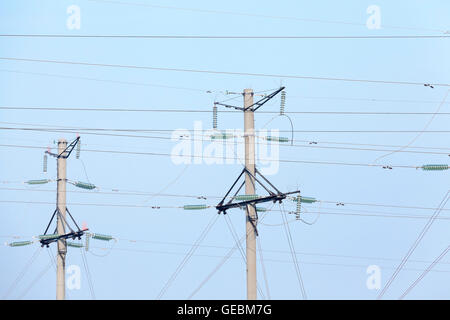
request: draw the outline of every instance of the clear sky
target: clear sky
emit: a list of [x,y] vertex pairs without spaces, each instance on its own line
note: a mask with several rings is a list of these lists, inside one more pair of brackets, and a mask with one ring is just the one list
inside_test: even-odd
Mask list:
[[[0,60],[0,217],[1,242],[24,241],[43,233],[55,207],[55,183],[31,187],[22,182],[32,179],[56,179],[56,161],[49,157],[48,173],[42,173],[43,149],[5,147],[9,145],[55,147],[54,141],[63,138],[71,141],[82,128],[167,130],[161,133],[133,132],[100,135],[80,133],[82,144],[80,161],[73,154],[68,161],[68,180],[90,181],[99,189],[81,194],[75,186],[68,184],[68,206],[78,223],[85,222],[91,231],[114,236],[118,240],[110,251],[112,244],[92,239],[86,257],[97,299],[154,299],[216,212],[213,208],[191,212],[176,208],[189,204],[216,205],[242,169],[241,163],[176,165],[169,157],[134,153],[170,153],[178,142],[137,136],[169,137],[173,129],[193,130],[195,121],[201,121],[204,130],[212,128],[212,113],[122,112],[11,110],[3,107],[96,108],[212,110],[213,102],[236,98],[227,102],[241,105],[241,97],[223,94],[250,88],[261,92],[286,86],[286,111],[423,113],[419,114],[290,114],[295,128],[295,146],[279,146],[279,158],[298,161],[370,164],[396,146],[404,146],[415,139],[411,147],[384,158],[375,163],[394,167],[387,170],[377,166],[362,166],[280,162],[277,173],[267,177],[282,191],[301,190],[302,194],[323,201],[305,206],[303,219],[313,225],[295,221],[289,223],[307,296],[311,299],[375,299],[380,291],[367,288],[368,266],[380,266],[382,286],[386,283],[450,187],[448,171],[433,172],[397,167],[449,162],[449,132],[416,134],[424,129],[446,94],[449,87],[371,83],[163,71]],[[450,2],[442,0],[422,1],[251,1],[164,1],[14,0],[0,3],[0,34],[321,36],[441,35],[449,29]],[[371,39],[178,39],[0,38],[1,57],[269,74],[450,84],[449,38]],[[274,299],[301,299],[301,295],[278,206],[267,213],[258,230],[270,295]],[[187,265],[162,298],[185,299],[193,292],[236,243],[221,215]],[[437,219],[384,297],[396,299],[449,244],[448,219]],[[193,298],[204,299],[246,299],[245,264],[237,250]],[[41,253],[6,298],[55,299],[55,275],[49,254],[56,255],[55,245]],[[40,245],[16,248],[0,245],[0,295],[4,296]],[[447,284],[450,279],[450,257],[446,257],[406,297],[449,299]],[[78,265],[81,271],[81,288],[67,291],[68,299],[91,299],[91,295],[80,249],[68,248],[67,266]],[[263,127],[279,109],[279,96],[256,112],[256,129]],[[240,113],[219,113],[219,129],[241,129],[244,122]],[[381,29],[367,28],[367,8],[374,4],[380,8]],[[239,238],[244,234],[245,213],[239,209],[228,212]],[[449,131],[449,115],[436,115],[426,131]],[[80,30],[67,28],[68,6],[80,7]],[[4,128],[74,128],[74,133],[8,130]],[[181,195],[208,196],[207,200],[181,197],[130,195],[127,191]],[[288,119],[278,116],[266,128],[290,131]],[[258,282],[266,298],[267,292],[262,270],[258,263]],[[395,133],[329,132],[340,131],[417,131]],[[132,151],[128,154],[91,152],[86,150]],[[449,113],[450,98],[440,107],[440,113]],[[295,202],[285,201],[286,211],[295,210]],[[450,205],[440,215],[449,218]],[[392,206],[362,206],[357,203]]]

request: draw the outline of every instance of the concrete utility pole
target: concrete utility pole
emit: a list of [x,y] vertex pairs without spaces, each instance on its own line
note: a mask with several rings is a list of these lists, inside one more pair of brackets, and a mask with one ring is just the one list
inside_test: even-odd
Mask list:
[[[256,216],[256,212],[254,204],[247,205],[246,216],[246,251],[247,273],[247,300],[257,300],[256,260],[256,236],[255,227],[257,222]],[[246,195],[255,195],[255,182],[253,178],[255,175],[255,142],[254,119],[254,112],[252,108],[244,111],[244,129],[245,151],[245,168],[251,173],[253,177],[247,174],[245,176],[245,189]],[[253,89],[244,89],[244,109],[252,105],[253,105]]]
[[[67,141],[61,138],[58,142],[58,155],[63,155],[63,156],[57,158],[57,209],[65,221],[66,213],[66,160],[63,154],[67,147]],[[66,239],[59,239],[57,243],[57,272],[56,295],[56,300],[65,300],[65,261],[67,250]],[[58,235],[63,235],[65,232],[64,222],[57,214],[57,231]]]

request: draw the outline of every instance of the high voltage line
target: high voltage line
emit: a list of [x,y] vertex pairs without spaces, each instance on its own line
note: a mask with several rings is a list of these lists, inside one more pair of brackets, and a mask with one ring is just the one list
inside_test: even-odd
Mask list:
[[[295,251],[296,256],[297,255],[318,257],[335,258],[355,259],[362,260],[399,261],[399,259],[395,258],[391,258],[375,256],[343,255],[345,254],[335,254],[301,251]],[[145,244],[143,243],[158,245],[185,246],[191,247],[194,243],[180,242],[173,242],[153,240],[131,239],[119,237],[114,237],[120,242],[128,242],[132,244],[139,243]],[[203,244],[199,244],[198,247],[206,249],[216,249],[227,250],[232,248],[228,246],[213,245]],[[290,254],[290,251],[271,249],[263,249],[262,251],[266,253],[273,253]],[[15,239],[30,238],[29,236],[7,235],[0,235],[0,238],[11,238]],[[432,261],[420,259],[411,259],[410,262],[427,264]],[[89,246],[93,248],[106,249],[114,249],[121,250],[121,248],[116,247],[112,248],[108,248]],[[437,264],[449,265],[450,263],[445,261],[441,261]]]
[[[309,145],[289,144],[279,144],[279,146],[286,148],[303,148],[331,150],[361,151],[376,152],[389,152],[393,150],[387,149],[359,148],[351,147],[322,146],[307,144]],[[425,151],[401,150],[397,153],[425,154],[440,155],[450,155],[450,150],[447,152]],[[153,139],[162,140],[173,140],[169,137],[143,136],[132,136],[132,137]],[[183,138],[182,141],[187,141],[208,142],[208,140],[201,139]],[[34,146],[9,145],[4,145],[0,144],[0,147],[17,147],[30,148]],[[235,145],[243,144],[243,142],[235,141],[225,141],[224,143],[228,145]],[[81,133],[86,134],[102,135],[111,136],[118,136],[131,137],[126,135],[100,134],[91,133],[89,132],[85,133],[81,132]],[[264,142],[257,142],[256,144],[264,145]],[[34,147],[37,148],[46,149],[46,147]],[[98,151],[96,150],[92,150],[86,149],[86,151]],[[235,158],[226,158],[223,158],[229,160]],[[213,159],[222,157],[212,157]],[[179,141],[173,141],[174,143]],[[447,148],[442,150],[448,150]]]
[[[162,88],[180,90],[184,90],[210,94],[217,93],[226,95],[227,91],[222,91],[206,89],[172,86],[160,84],[140,82],[135,82],[115,80],[86,77],[64,75],[60,74],[32,72],[7,69],[0,69],[0,72],[8,72],[13,73],[52,77],[81,80],[111,83],[118,84],[142,86],[158,87]],[[324,97],[310,96],[301,96],[289,95],[290,98],[310,99],[319,100],[332,100],[355,101],[377,102],[382,103],[388,102],[391,103],[425,103],[429,104],[434,103],[439,103],[439,101],[422,100],[400,99],[391,99],[369,98],[335,97],[330,97],[322,96]],[[450,102],[445,102],[445,104],[450,104]]]
[[426,234],[433,224],[436,219],[439,218],[439,214],[446,205],[446,204],[450,199],[450,188],[446,193],[444,197],[439,204],[438,209],[436,209],[432,216],[428,218],[427,224],[423,228],[411,246],[399,265],[386,283],[377,297],[378,300],[382,299],[386,292],[390,287],[409,259]]
[[[326,149],[341,150],[358,151],[381,152],[388,152],[393,151],[388,149],[361,148],[349,147],[326,146],[316,145],[319,143],[315,141],[301,141],[309,144],[304,145],[298,144],[287,144],[279,143],[278,145],[282,147],[310,148],[315,149]],[[141,138],[161,140],[170,140],[174,142],[178,142],[178,140],[174,141],[171,137],[151,136],[144,136],[124,135],[104,133],[99,133],[76,131],[67,131],[64,129],[57,129],[53,130],[49,129],[48,132],[70,132],[80,134],[112,136],[135,138]],[[450,149],[450,148],[417,147],[410,147],[412,148],[440,150],[448,150],[449,152],[424,151],[402,150],[395,151],[401,153],[426,154],[443,155],[449,155]],[[207,135],[202,135],[202,139],[197,139],[189,137],[183,137],[181,141],[190,141],[207,142],[211,137]],[[227,145],[242,144],[244,143],[241,141],[225,141],[222,142]],[[269,142],[263,142],[257,141],[256,144],[266,145]],[[258,136],[258,138],[264,139],[264,136]],[[394,148],[399,146],[388,146],[384,146]],[[346,143],[332,143],[335,144],[348,144]],[[36,131],[48,131],[46,130],[41,130],[37,129]],[[326,145],[330,143],[322,142]],[[6,129],[0,127],[0,130]],[[356,144],[359,145],[366,145],[364,144]],[[28,130],[35,131],[33,129]],[[293,142],[297,140],[292,140]]]
[[[337,212],[319,211],[317,212],[311,211],[307,214],[319,214],[330,215],[364,217],[406,219],[428,219],[431,217],[427,215],[412,215],[389,213],[389,212],[377,214],[363,213],[341,212]],[[140,208],[156,210],[167,209],[183,209],[183,206],[172,206],[150,205],[119,204],[103,203],[67,203],[74,206],[82,206],[105,207],[128,208]],[[23,204],[50,205],[54,204],[53,202],[43,201],[36,201],[14,200],[0,200],[0,203],[11,204]],[[450,217],[446,216],[434,218],[440,220],[450,220]],[[281,211],[279,210],[271,209],[267,211]]]
[[[67,107],[29,107],[7,106],[1,106],[0,110],[6,110],[49,111],[73,111],[96,112],[144,112],[167,113],[213,113],[213,110],[189,109],[142,109],[120,108],[89,108]],[[450,115],[450,112],[440,112],[436,113],[432,112],[410,112],[366,111],[285,111],[284,114],[301,114],[334,115]],[[239,113],[239,111],[227,110],[218,110],[217,113]],[[279,114],[279,111],[261,111],[262,114]]]
[[340,36],[316,36],[282,35],[272,35],[274,36],[266,35],[262,36],[254,35],[129,35],[122,35],[118,34],[114,35],[98,34],[84,35],[80,34],[76,35],[62,34],[0,34],[0,38],[64,38],[97,39],[103,38],[104,39],[216,39],[220,40],[229,39],[304,39],[435,39],[450,38],[450,35],[389,35],[367,36],[348,35]]
[[[405,146],[396,145],[376,144],[363,143],[343,142],[334,141],[330,142],[331,141],[311,140],[307,140],[293,139],[292,142],[305,143],[311,146],[322,144],[340,145],[361,146],[379,147],[396,148],[400,148]],[[408,146],[407,149],[412,149],[435,150],[445,150],[450,151],[450,147],[444,148],[446,147],[435,147],[413,146]],[[40,139],[40,141],[34,140],[24,139],[20,139],[22,140],[42,143],[46,143]],[[86,144],[85,142],[84,146],[98,146],[98,144],[90,144],[92,143]],[[193,141],[199,141],[198,139],[186,138],[185,139]],[[153,137],[156,138],[160,138],[167,141],[167,137]],[[298,146],[296,145],[292,145],[280,144],[280,146]],[[11,124],[18,124],[16,123],[0,122],[0,123]],[[168,132],[158,132],[161,134],[168,134]],[[205,135],[200,135],[203,137],[209,137],[211,136]],[[225,140],[224,143],[229,143],[231,142]],[[241,143],[238,141],[234,141],[233,143]],[[117,146],[110,146],[113,147],[119,147]],[[32,124],[26,124],[29,125],[34,125]]]
[[[150,249],[118,248],[120,247],[109,248],[105,248],[101,247],[91,246],[93,248],[104,250],[110,250],[127,252],[134,253],[149,253],[158,254],[181,255],[185,255],[185,252],[177,252],[160,250]],[[363,264],[345,263],[332,263],[328,262],[308,261],[303,261],[302,259],[302,264],[311,265],[333,266],[342,267],[354,267],[367,268],[367,265]],[[224,257],[219,255],[203,254],[197,253],[192,255],[194,257],[220,258]],[[263,258],[267,262],[293,263],[289,260],[274,259],[269,258]],[[450,270],[444,270],[434,269],[433,272],[440,273],[450,273]],[[410,271],[424,271],[424,269],[412,268],[406,268],[403,270]],[[241,259],[241,257],[230,256],[229,259]],[[393,269],[393,267],[389,266],[383,266],[383,269]]]
[[[87,1],[100,3],[142,7],[173,10],[188,12],[193,12],[207,14],[216,14],[238,16],[260,18],[264,18],[280,20],[295,21],[307,22],[314,23],[337,24],[352,26],[361,26],[366,27],[366,23],[360,23],[344,21],[331,20],[312,18],[307,18],[288,16],[271,15],[254,13],[219,10],[192,8],[169,6],[165,6],[139,2],[129,2],[109,0],[87,0]],[[384,29],[396,29],[411,30],[430,31],[444,33],[448,33],[448,30],[427,28],[396,26],[382,24]]]
[[[219,199],[223,198],[219,196],[205,195],[197,195],[175,194],[156,193],[152,193],[141,191],[120,191],[117,189],[111,189],[116,191],[107,192],[101,191],[94,191],[96,192],[88,191],[68,190],[65,192],[72,193],[95,195],[112,195],[135,196],[154,196],[163,197],[186,198],[191,198],[199,200],[215,199]],[[396,208],[403,209],[426,210],[435,210],[438,208],[415,206],[404,206],[391,204],[373,203],[362,203],[330,201],[324,200],[319,201],[326,204],[342,204],[346,206],[364,206],[375,207]],[[46,189],[17,188],[6,188],[0,187],[0,190],[11,191],[19,191],[42,192],[54,192],[54,190]],[[379,213],[387,213],[383,212],[365,211],[357,210],[358,212]],[[450,209],[443,208],[442,211],[450,211]],[[270,211],[277,211],[275,208]],[[100,190],[105,189],[100,187],[99,187]],[[339,210],[336,207],[335,210]],[[352,211],[347,209],[345,210]]]
[[[169,132],[171,133],[180,129],[134,129],[100,128],[76,128],[78,127],[70,128],[60,128],[56,127],[52,129],[50,128],[36,128],[14,127],[0,127],[0,130],[9,130],[32,131],[55,132],[80,133],[82,132],[78,131],[73,130],[98,131],[106,131],[125,132],[160,133]],[[311,133],[390,133],[388,134],[395,133],[450,133],[450,130],[429,130],[425,131],[417,130],[278,130],[278,132]],[[94,133],[84,132],[84,134],[103,135],[110,135],[115,136],[111,134]],[[129,137],[146,138],[154,138],[149,136],[135,136],[129,135]],[[193,131],[195,130],[182,129],[188,131]],[[120,136],[122,135],[114,135],[116,136]]]
[[263,77],[278,78],[295,79],[314,80],[337,81],[360,83],[387,84],[421,86],[437,86],[450,87],[450,84],[444,83],[417,82],[380,80],[359,79],[330,77],[317,77],[313,76],[291,75],[256,73],[236,72],[224,71],[208,70],[192,69],[176,68],[158,67],[134,65],[113,64],[97,63],[92,63],[76,61],[53,60],[20,58],[8,57],[0,57],[0,60],[10,61],[25,62],[50,63],[58,64],[103,67],[111,68],[132,69],[179,72],[212,74],[218,75],[241,76]]
[[[236,157],[223,157],[200,155],[174,155],[167,153],[145,152],[122,151],[112,150],[84,149],[85,152],[105,153],[118,154],[127,154],[149,156],[167,156],[171,157],[192,158],[210,159],[225,160],[240,160]],[[357,163],[343,162],[321,161],[300,160],[292,159],[279,159],[275,160],[271,159],[259,159],[260,161],[271,162],[296,163],[310,164],[329,165],[355,166],[364,167],[384,167],[384,165],[380,164]],[[0,144],[0,147],[24,148],[37,149],[47,149],[46,147],[30,146],[16,145],[12,145]],[[420,166],[406,165],[392,165],[391,168],[416,169],[420,169]]]
[[103,79],[88,77],[73,76],[57,74],[49,73],[43,73],[22,71],[6,69],[0,69],[1,72],[6,72],[22,74],[27,74],[41,76],[54,77],[68,79],[84,80],[109,83],[129,85],[150,87],[154,87],[170,89],[183,90],[198,92],[203,93],[222,93],[217,91],[205,89],[192,88],[175,86],[171,86],[159,84],[140,82],[135,82],[115,80]]

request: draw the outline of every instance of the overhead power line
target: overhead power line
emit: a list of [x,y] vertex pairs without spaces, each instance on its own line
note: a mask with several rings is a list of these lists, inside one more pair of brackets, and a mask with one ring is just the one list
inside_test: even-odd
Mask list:
[[[113,195],[136,196],[168,197],[181,198],[190,198],[206,200],[211,199],[222,199],[222,196],[212,195],[204,195],[200,194],[196,195],[190,194],[177,194],[157,193],[145,191],[125,190],[115,188],[111,188],[109,192],[99,191],[91,192],[93,191],[66,190],[69,193],[76,193],[94,195]],[[418,206],[405,206],[392,204],[374,203],[361,203],[337,201],[320,200],[320,202],[327,204],[332,204],[336,205],[340,204],[346,206],[366,206],[373,207],[396,208],[403,209],[426,210],[437,210],[438,208]],[[6,188],[0,187],[0,190],[11,191],[19,191],[42,192],[54,192],[54,190],[46,189],[24,188]],[[441,208],[441,211],[450,211],[450,209]],[[101,190],[106,190],[107,188],[96,186]],[[0,183],[9,183],[4,181],[0,181]],[[372,212],[376,214],[381,212]],[[361,213],[361,210],[357,211]],[[385,211],[380,213],[386,213]]]
[[[361,146],[380,147],[391,148],[395,148],[404,147],[398,145],[376,144],[363,143],[347,142],[332,141],[312,140],[305,140],[295,139],[291,142],[305,143],[312,146],[324,145],[336,145]],[[50,125],[40,124],[20,123],[12,122],[4,122],[0,121],[0,123],[4,124],[15,125],[26,125],[38,127],[51,128],[58,128],[69,129],[72,127]],[[428,147],[411,145],[405,149],[412,149],[435,150],[441,150],[450,151],[450,147]],[[82,127],[72,130],[94,130],[91,128],[87,128]],[[171,132],[157,132],[160,134],[171,134]],[[141,129],[151,132],[153,132],[152,129]],[[35,142],[45,143],[46,142],[34,140],[32,141]],[[86,146],[95,145],[93,144],[83,144]],[[202,138],[209,136],[207,135],[202,135]],[[165,139],[168,137],[161,137],[161,139]],[[116,131],[116,129],[111,129],[111,131]],[[289,146],[289,145],[280,144],[280,145]],[[118,129],[121,130],[128,130],[126,129]],[[98,130],[105,130],[103,128]],[[134,129],[127,129],[130,130],[136,130]]]
[[178,72],[199,73],[220,75],[239,76],[265,77],[276,78],[312,80],[338,81],[360,83],[385,84],[405,85],[422,86],[437,86],[450,87],[450,84],[444,83],[416,82],[400,81],[378,80],[343,78],[333,77],[319,77],[313,76],[291,75],[258,73],[233,72],[225,71],[192,69],[176,68],[158,67],[135,65],[112,64],[98,63],[92,63],[75,61],[53,60],[6,57],[0,57],[0,60],[10,61],[25,62],[48,63],[58,64],[102,67],[113,68],[131,69]]
[[[212,110],[198,109],[149,109],[127,108],[102,108],[90,107],[86,108],[72,107],[36,107],[14,106],[1,106],[0,110],[15,110],[38,111],[72,111],[95,112],[144,112],[167,113],[212,113]],[[400,112],[378,111],[286,111],[285,114],[300,114],[323,115],[450,115],[450,112],[440,112],[436,113],[430,112]],[[217,113],[239,113],[239,111],[227,110],[218,110]],[[259,111],[263,114],[279,114],[279,111]]]
[[[240,160],[236,157],[219,157],[200,155],[192,155],[188,156],[184,155],[175,155],[167,153],[145,152],[122,151],[116,150],[107,150],[89,149],[85,149],[84,152],[108,153],[113,154],[127,154],[149,156],[163,156],[189,158],[196,158],[230,160]],[[342,162],[322,161],[299,160],[295,159],[279,159],[275,160],[269,159],[259,159],[260,161],[269,162],[297,163],[309,164],[328,165],[356,166],[363,167],[377,167],[384,168],[385,166],[381,164],[375,164]],[[15,145],[0,144],[0,147],[27,148],[36,149],[46,149],[46,147]],[[390,168],[416,169],[420,168],[419,166],[407,165],[391,165]]]
[[426,270],[424,270],[420,276],[410,285],[400,297],[399,300],[403,299],[409,294],[412,289],[414,289],[421,280],[434,268],[436,264],[440,262],[443,257],[450,251],[450,246],[448,246],[432,263],[428,266]]
[[304,39],[421,39],[450,38],[450,35],[443,34],[441,35],[386,35],[364,36],[353,35],[331,36],[317,36],[295,35],[265,35],[261,36],[255,35],[129,35],[131,34],[123,35],[108,35],[104,34],[84,35],[80,34],[76,35],[64,34],[0,34],[0,38],[67,38],[90,39],[216,39],[220,40],[229,39]]
[[401,262],[395,270],[379,294],[377,298],[378,300],[382,298],[390,287],[394,281],[413,253],[437,218],[442,210],[446,205],[450,198],[450,190],[448,190],[439,205],[438,208],[428,220],[426,224],[423,228],[406,254],[403,258]]
[[[158,87],[162,88],[193,91],[201,93],[213,94],[227,94],[227,91],[214,90],[206,89],[172,86],[160,84],[140,82],[132,81],[134,82],[116,80],[104,79],[88,77],[72,76],[65,74],[44,73],[23,71],[19,70],[4,69],[0,69],[0,72],[7,72],[21,74],[26,74],[38,76],[55,77],[65,79],[83,80],[119,84],[141,86]],[[439,103],[439,101],[422,100],[400,99],[391,99],[369,98],[341,97],[333,97],[301,96],[290,95],[290,98],[294,98],[322,100],[332,100],[355,101],[375,102],[384,103],[417,103],[424,104]],[[446,104],[450,104],[450,102],[446,102]]]
[[[309,142],[305,145],[299,144],[293,144],[294,139],[291,144],[278,143],[280,147],[289,148],[302,148],[319,149],[342,150],[353,151],[376,152],[390,152],[393,150],[387,149],[363,148],[336,146],[324,146],[320,145],[316,142]],[[85,132],[78,130],[67,131],[65,130],[44,130],[42,131],[57,132],[61,132],[94,135],[114,136],[132,138],[140,138],[160,140],[172,140],[172,137],[152,136],[145,135],[145,136],[126,135],[105,133]],[[428,151],[406,150],[400,150],[395,152],[401,153],[422,154],[445,155],[450,155],[450,148],[432,148],[423,147],[417,149],[444,150],[448,151]],[[207,142],[211,137],[207,135],[202,135],[198,138],[192,137],[183,137],[183,141],[198,141]],[[224,143],[234,145],[243,144],[243,141],[230,140],[232,141],[224,141]],[[268,142],[257,141],[256,144],[265,144]],[[258,138],[264,139],[264,136],[258,136]],[[396,146],[386,146],[393,148]],[[34,130],[38,132],[42,130]],[[1,131],[4,128],[0,128]]]
[[[44,128],[36,128],[14,127],[0,127],[0,130],[34,131],[51,132],[81,133],[87,134],[100,135],[120,136],[140,138],[155,138],[150,136],[121,135],[90,132],[87,131],[104,131],[127,132],[157,133],[174,132],[179,129],[128,129],[106,128],[85,128],[73,127],[61,128],[55,127],[54,129]],[[280,132],[310,133],[384,133],[388,134],[399,133],[416,133],[420,132],[427,133],[450,133],[450,130],[429,130],[425,131],[415,130],[292,130],[277,130]]]
[[[347,212],[343,211],[337,212],[319,211],[321,212],[310,211],[306,214],[314,214],[319,213],[325,215],[329,215],[357,217],[387,218],[402,219],[428,219],[431,217],[428,215],[415,215],[399,214],[387,212],[383,213],[369,213]],[[67,203],[73,206],[81,206],[104,207],[147,209],[157,210],[166,209],[183,209],[183,206],[173,206],[151,205],[120,204],[110,203],[89,203],[75,202],[73,203]],[[0,200],[0,203],[11,204],[24,204],[31,205],[29,204],[40,205],[50,205],[54,203],[47,201],[36,201],[14,200]],[[450,217],[446,216],[442,216],[434,219],[438,220],[444,220],[446,221],[450,220]],[[275,212],[280,210],[271,209],[267,211],[273,211]]]
[[0,72],[7,72],[21,74],[26,74],[38,76],[54,77],[59,78],[68,79],[83,80],[101,82],[117,84],[150,87],[155,87],[169,89],[185,90],[203,93],[221,93],[223,92],[212,90],[207,89],[191,88],[187,87],[171,86],[161,84],[149,83],[132,81],[125,81],[105,79],[86,77],[74,76],[50,73],[43,73],[23,71],[7,69],[0,69]]
[[[264,18],[280,20],[295,21],[314,23],[337,24],[362,27],[366,28],[366,24],[363,23],[323,19],[288,16],[272,15],[255,13],[218,10],[214,10],[202,8],[192,8],[158,5],[139,2],[129,2],[109,0],[89,0],[87,1],[105,4],[122,5],[162,9],[174,10],[188,12],[192,12],[208,14],[215,14],[239,16],[247,17]],[[448,30],[445,30],[433,28],[409,27],[401,26],[394,26],[383,24],[383,29],[391,29],[414,30],[433,32],[448,33]]]

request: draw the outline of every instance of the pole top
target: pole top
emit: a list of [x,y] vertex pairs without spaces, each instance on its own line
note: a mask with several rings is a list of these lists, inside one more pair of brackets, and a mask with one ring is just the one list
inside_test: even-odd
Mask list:
[[253,89],[244,89],[244,94],[253,94]]
[[61,138],[58,140],[58,144],[67,144],[67,140],[63,138]]

